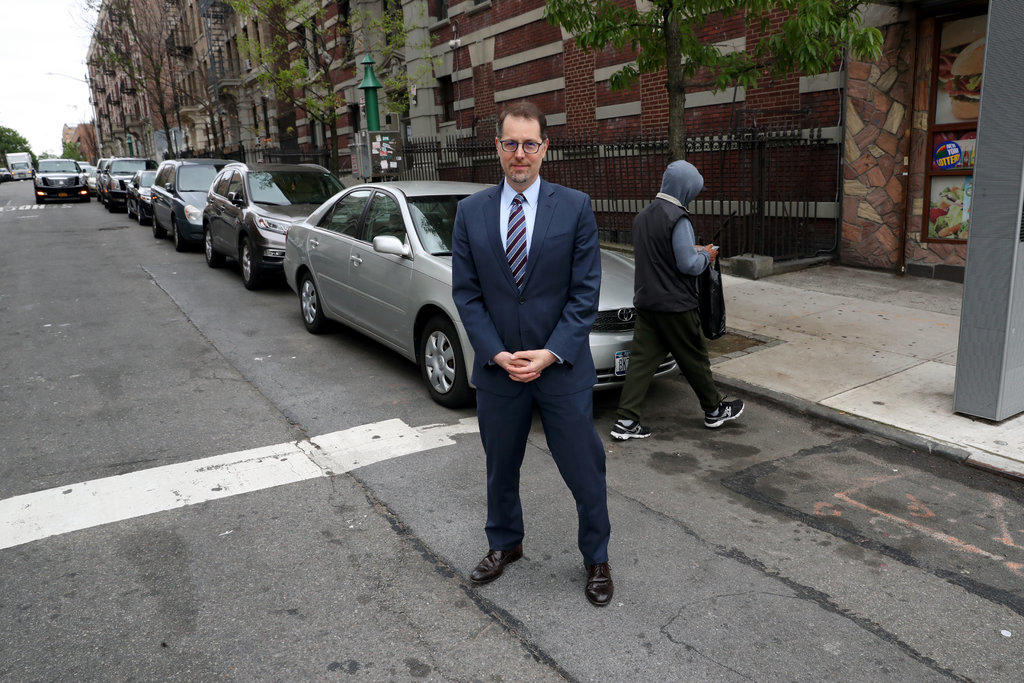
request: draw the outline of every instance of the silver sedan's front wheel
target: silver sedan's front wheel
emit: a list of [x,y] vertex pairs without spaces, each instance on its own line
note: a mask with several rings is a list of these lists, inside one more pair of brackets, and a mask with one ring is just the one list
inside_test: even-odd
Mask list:
[[472,402],[473,392],[468,382],[464,359],[459,340],[453,324],[447,317],[437,315],[428,322],[421,331],[419,360],[422,374],[431,397],[435,402],[450,408],[462,407]]
[[450,391],[456,377],[455,358],[451,342],[442,330],[436,330],[427,337],[424,350],[424,361],[428,380],[436,392],[444,394]]

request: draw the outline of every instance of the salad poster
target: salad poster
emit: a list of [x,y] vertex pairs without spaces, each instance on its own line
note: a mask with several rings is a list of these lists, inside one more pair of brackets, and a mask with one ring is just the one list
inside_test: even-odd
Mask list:
[[931,239],[944,240],[964,240],[968,239],[973,188],[973,176],[957,176],[955,177],[933,177],[932,179],[927,228],[927,237]]

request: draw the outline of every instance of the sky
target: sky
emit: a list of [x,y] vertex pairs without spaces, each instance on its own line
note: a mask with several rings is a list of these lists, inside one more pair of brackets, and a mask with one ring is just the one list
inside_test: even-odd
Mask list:
[[86,71],[85,63],[90,37],[83,0],[0,0],[0,125],[14,129],[28,139],[34,153],[52,152],[59,155],[62,150],[61,136],[62,126],[91,121],[92,117],[88,87],[84,82]]

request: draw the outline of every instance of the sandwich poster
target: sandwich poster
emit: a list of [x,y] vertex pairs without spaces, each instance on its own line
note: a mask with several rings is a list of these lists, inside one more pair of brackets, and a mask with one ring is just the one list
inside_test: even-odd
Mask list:
[[935,125],[960,123],[977,120],[979,111],[986,38],[987,14],[949,22],[942,25],[939,48],[935,116]]
[[973,176],[956,176],[944,177],[936,176],[932,178],[927,227],[927,238],[939,240],[966,240],[968,236],[973,188]]

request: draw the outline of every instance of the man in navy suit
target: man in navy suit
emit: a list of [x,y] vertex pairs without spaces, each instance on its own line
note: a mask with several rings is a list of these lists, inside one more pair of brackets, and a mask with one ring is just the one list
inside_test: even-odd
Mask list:
[[579,517],[578,543],[587,571],[585,594],[594,605],[607,605],[613,595],[607,552],[610,529],[606,500],[605,453],[593,423],[592,388],[597,378],[589,346],[589,334],[597,312],[600,283],[600,255],[596,223],[587,194],[543,181],[538,174],[548,146],[545,116],[536,106],[522,101],[508,106],[498,118],[496,148],[505,176],[500,185],[477,193],[460,202],[453,230],[453,297],[475,353],[472,380],[477,389],[478,420],[486,459],[488,504],[486,530],[490,550],[470,575],[474,582],[486,583],[499,577],[506,566],[522,557],[523,521],[519,491],[520,471],[535,406],[539,410],[548,446],[562,477],[574,496]]

